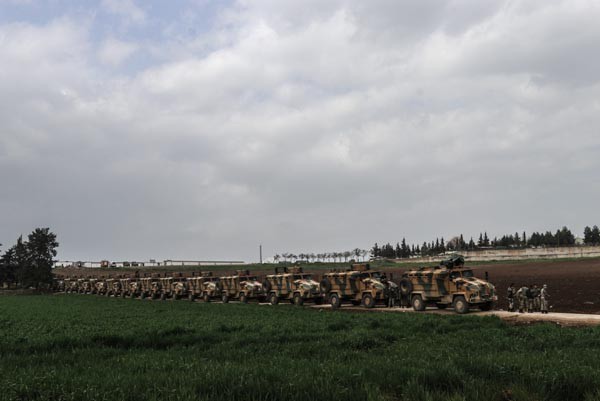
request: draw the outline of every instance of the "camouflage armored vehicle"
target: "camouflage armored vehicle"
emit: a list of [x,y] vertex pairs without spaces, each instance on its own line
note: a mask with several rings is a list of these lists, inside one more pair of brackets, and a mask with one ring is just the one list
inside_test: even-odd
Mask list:
[[350,302],[355,305],[361,304],[367,308],[372,308],[378,303],[385,303],[387,299],[386,285],[381,280],[383,275],[378,271],[370,270],[369,264],[353,264],[349,270],[341,272],[334,271],[324,274],[320,284],[322,293],[328,297],[330,303],[333,308],[339,308],[343,302]]
[[78,293],[79,291],[79,280],[75,278],[67,278],[69,279],[65,279],[65,291],[68,293]]
[[179,299],[184,296],[187,288],[186,284],[186,280],[180,272],[178,277],[165,277],[159,279],[160,283],[161,290],[160,295],[160,299],[163,300],[167,298]]
[[313,279],[311,274],[303,272],[302,267],[294,267],[290,269],[284,267],[282,271],[278,268],[275,269],[275,274],[271,275],[267,275],[263,283],[263,288],[268,301],[273,305],[278,304],[279,300],[288,300],[298,306],[303,305],[305,301],[310,300],[318,304],[322,303],[323,295],[320,290],[319,283]]
[[233,276],[219,277],[219,281],[221,289],[221,299],[223,303],[227,303],[231,299],[236,299],[243,303],[247,303],[249,299],[264,299],[264,293],[262,285],[258,280],[256,276],[250,275],[249,270],[238,270]]
[[153,275],[150,277],[146,277],[138,279],[137,281],[139,284],[140,288],[139,292],[142,299],[149,297],[153,299],[159,298],[161,293],[161,283],[159,278]]
[[494,287],[491,283],[475,277],[472,270],[464,267],[464,260],[460,255],[441,262],[439,267],[422,268],[404,273],[403,278],[400,283],[400,293],[409,299],[415,311],[423,311],[429,305],[444,309],[451,305],[457,313],[463,314],[468,312],[471,307],[477,307],[484,311],[492,309],[497,298]]
[[105,295],[107,291],[106,280],[103,278],[101,278],[96,280],[93,284],[93,289],[92,293],[94,294],[101,295]]
[[[202,298],[205,302],[209,302],[213,298],[220,298],[221,296],[220,288],[218,285],[218,278],[213,276],[212,272],[201,272],[199,276],[195,274],[191,277],[187,279],[187,292],[189,301],[193,301],[197,298]],[[212,283],[212,285],[208,285],[208,283]]]
[[90,292],[91,290],[90,283],[88,279],[80,278],[77,281],[77,289],[80,294],[86,294]]

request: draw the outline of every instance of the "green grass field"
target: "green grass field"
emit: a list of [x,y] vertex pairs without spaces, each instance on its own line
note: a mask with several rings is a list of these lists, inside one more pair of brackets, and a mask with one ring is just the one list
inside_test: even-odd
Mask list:
[[338,312],[288,306],[229,305],[180,302],[158,302],[73,295],[0,297],[0,400],[389,400],[502,400],[502,390],[511,390],[515,400],[600,400],[600,328],[562,328],[547,324],[528,327],[512,327],[493,317]]

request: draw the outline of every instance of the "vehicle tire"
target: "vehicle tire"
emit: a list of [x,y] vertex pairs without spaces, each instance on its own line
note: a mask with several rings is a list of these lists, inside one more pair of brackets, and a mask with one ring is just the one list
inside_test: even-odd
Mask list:
[[302,306],[304,303],[304,299],[301,295],[300,293],[294,293],[293,298],[293,304],[297,306]]
[[227,294],[223,294],[221,299],[222,301],[222,303],[227,304],[229,301],[229,296]]
[[205,303],[209,303],[210,301],[210,297],[208,293],[205,293],[203,296],[203,300]]
[[334,293],[329,296],[329,302],[332,308],[334,309],[338,309],[341,305],[341,301],[338,295]]
[[331,291],[331,285],[330,281],[326,278],[324,278],[320,283],[320,288],[322,293],[327,294]]
[[368,294],[364,294],[362,300],[362,306],[369,309],[373,308],[375,306],[375,302],[372,296],[373,295],[366,293]]
[[489,311],[493,309],[494,307],[494,306],[493,302],[487,302],[478,306],[481,311]]
[[271,291],[271,282],[268,280],[264,280],[262,284],[264,291],[268,293]]
[[246,304],[248,303],[248,299],[246,295],[242,293],[241,295],[240,293],[239,300],[240,302]]
[[448,304],[440,303],[436,303],[437,308],[443,310],[447,308],[448,306]]
[[415,311],[424,311],[426,308],[425,302],[423,300],[421,295],[418,294],[413,296],[411,302],[412,306]]
[[276,293],[271,293],[269,296],[269,303],[272,305],[277,305],[279,303],[279,299]]
[[453,307],[456,313],[460,314],[464,314],[468,312],[469,310],[469,305],[464,297],[464,296],[461,295],[454,298]]
[[407,296],[411,294],[413,290],[413,286],[411,281],[409,279],[405,278],[400,281],[399,286],[400,293],[405,296]]

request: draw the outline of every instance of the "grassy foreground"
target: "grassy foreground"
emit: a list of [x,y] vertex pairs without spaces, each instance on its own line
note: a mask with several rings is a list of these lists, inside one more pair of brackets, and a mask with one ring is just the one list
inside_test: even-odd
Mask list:
[[287,306],[229,305],[180,302],[157,302],[89,296],[54,296],[0,297],[0,400],[381,400],[503,400],[502,391],[510,389],[514,400],[600,400],[600,328],[561,328],[550,325],[511,327],[492,317],[333,312]]

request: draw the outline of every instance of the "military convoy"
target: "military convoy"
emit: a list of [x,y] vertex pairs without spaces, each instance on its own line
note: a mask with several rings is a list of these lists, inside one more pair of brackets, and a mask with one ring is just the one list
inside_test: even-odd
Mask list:
[[470,308],[492,309],[497,298],[494,287],[491,283],[475,277],[472,270],[464,267],[464,258],[456,256],[441,262],[437,267],[425,267],[405,272],[398,286],[382,272],[370,269],[369,264],[352,264],[349,269],[342,271],[335,270],[323,274],[319,283],[312,273],[304,272],[301,267],[277,268],[273,274],[267,274],[262,282],[247,270],[239,270],[229,276],[215,277],[210,271],[185,277],[181,274],[161,277],[157,274],[141,277],[95,278],[67,277],[56,281],[55,289],[69,293],[93,293],[106,296],[176,300],[187,297],[190,301],[201,299],[205,302],[216,300],[226,303],[233,300],[242,303],[251,301],[269,302],[272,306],[284,301],[300,306],[307,302],[319,305],[327,301],[335,310],[345,303],[371,308],[379,304],[412,306],[415,311],[424,311],[429,305],[442,309],[451,307],[459,314],[468,312]]

